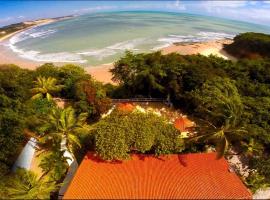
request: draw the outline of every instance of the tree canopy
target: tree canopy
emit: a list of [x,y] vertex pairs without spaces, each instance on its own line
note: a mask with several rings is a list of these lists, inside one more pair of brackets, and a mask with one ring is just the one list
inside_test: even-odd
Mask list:
[[128,159],[131,152],[150,153],[155,153],[156,155],[174,153],[178,153],[184,150],[184,141],[179,137],[180,133],[172,124],[169,124],[167,120],[152,113],[139,113],[141,112],[124,113],[117,111],[115,111],[103,119],[96,125],[92,135],[95,137],[95,148],[98,155],[105,160],[119,160]]
[[236,36],[233,43],[226,46],[225,45],[225,50],[236,57],[241,58],[252,58],[250,59],[259,58],[263,58],[270,57],[270,35],[262,33],[246,32],[248,33],[243,33]]

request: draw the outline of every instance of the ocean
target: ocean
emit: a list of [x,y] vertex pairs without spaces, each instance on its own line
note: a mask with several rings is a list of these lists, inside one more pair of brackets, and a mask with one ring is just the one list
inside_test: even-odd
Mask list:
[[35,61],[46,62],[67,62],[80,63],[89,66],[94,66],[113,62],[122,56],[125,51],[128,50],[138,53],[155,51],[168,46],[176,42],[197,42],[228,38],[232,38],[236,35],[243,32],[255,32],[270,33],[270,27],[242,22],[217,18],[181,13],[149,12],[138,11],[130,12],[117,12],[97,13],[87,14],[37,27],[22,32],[12,37],[9,41],[8,46],[17,54],[23,58]]

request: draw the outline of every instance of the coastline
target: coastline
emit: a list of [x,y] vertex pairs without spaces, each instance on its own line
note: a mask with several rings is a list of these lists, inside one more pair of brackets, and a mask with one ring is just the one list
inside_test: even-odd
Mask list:
[[[236,60],[234,58],[223,51],[223,45],[232,43],[233,40],[227,39],[223,39],[221,40],[217,40],[201,42],[193,43],[184,43],[174,44],[167,47],[161,49],[162,54],[177,53],[184,55],[201,54],[207,56],[211,54],[221,57],[225,59]],[[17,65],[22,68],[33,70],[46,62],[41,62],[33,61],[26,59],[20,57],[10,49],[5,44],[8,40],[10,38],[18,33],[34,27],[43,25],[51,23],[60,20],[67,19],[67,17],[61,17],[63,18],[51,19],[45,19],[28,22],[34,24],[28,27],[9,34],[1,38],[0,39],[0,64],[13,64]],[[108,64],[104,64],[96,66],[88,67],[89,66],[84,67],[87,73],[93,76],[95,79],[104,83],[108,83],[115,84],[112,80],[112,76],[109,71],[113,66],[113,62]],[[55,63],[56,65],[61,66],[68,63]],[[77,65],[82,65],[78,63]]]
[[[61,17],[53,18],[40,19],[31,21],[26,21],[21,23],[28,26],[26,27],[21,29],[14,32],[8,34],[1,37],[0,38],[0,42],[4,42],[6,40],[10,38],[18,33],[25,31],[29,29],[31,29],[35,27],[44,25],[59,21],[67,19],[74,17],[75,16],[65,16]],[[10,26],[13,24],[9,25]],[[7,25],[6,27],[8,27]]]

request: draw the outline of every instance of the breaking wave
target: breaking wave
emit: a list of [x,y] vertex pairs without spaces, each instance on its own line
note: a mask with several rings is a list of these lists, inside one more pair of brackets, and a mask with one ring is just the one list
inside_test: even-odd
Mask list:
[[10,39],[9,42],[14,45],[15,44],[23,41],[28,39],[35,38],[45,38],[54,33],[58,31],[57,30],[53,30],[51,29],[47,30],[43,30],[36,32],[35,33],[35,29],[29,29],[31,30],[24,31],[17,34]]
[[34,50],[29,51],[25,51],[16,47],[17,46],[10,46],[11,49],[15,52],[21,57],[27,59],[39,62],[66,62],[81,63],[85,63],[88,61],[82,59],[81,56],[74,53],[64,52],[52,53],[42,54],[38,51],[32,51]]
[[32,50],[27,51],[23,49],[17,48],[16,44],[25,40],[33,38],[45,38],[54,33],[58,31],[50,29],[48,30],[42,30],[37,32],[36,33],[34,29],[29,29],[31,30],[21,32],[10,38],[9,43],[8,45],[13,52],[17,53],[20,57],[31,60],[41,62],[68,62],[81,63],[85,63],[88,61],[82,59],[81,56],[75,53],[64,52],[50,53],[41,54],[41,52]]
[[121,42],[117,43],[114,44],[101,49],[95,49],[89,50],[82,52],[80,52],[77,54],[87,56],[94,57],[99,60],[101,60],[106,57],[108,57],[122,52],[126,50],[129,50],[138,51],[139,49],[135,47],[143,43],[147,39],[143,38],[137,38],[139,39],[135,39]]

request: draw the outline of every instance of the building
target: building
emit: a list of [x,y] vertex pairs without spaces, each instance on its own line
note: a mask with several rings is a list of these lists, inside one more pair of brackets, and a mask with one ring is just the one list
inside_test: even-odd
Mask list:
[[204,153],[171,155],[159,157],[158,158],[150,155],[132,155],[130,160],[119,162],[105,162],[95,157],[93,153],[88,153],[83,160],[65,194],[64,199],[131,199],[152,199],[150,198],[161,199],[252,199],[252,195],[236,174],[228,170],[228,163],[224,158],[216,160],[216,153]]

